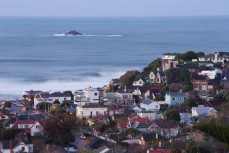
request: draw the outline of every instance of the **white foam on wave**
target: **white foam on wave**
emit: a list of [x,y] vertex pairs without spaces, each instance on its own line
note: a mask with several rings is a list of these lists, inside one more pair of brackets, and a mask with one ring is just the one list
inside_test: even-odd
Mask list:
[[77,36],[78,37],[121,37],[124,35],[114,35],[116,34],[110,35],[90,35],[86,34],[78,35],[66,35],[65,33],[62,33],[58,34],[54,34],[54,36],[61,37]]
[[65,80],[61,79],[61,80],[56,79],[40,82],[27,82],[19,79],[7,78],[0,78],[0,99],[11,99],[16,97],[21,99],[23,91],[33,90],[52,91],[64,91],[69,90],[73,91],[81,89],[83,89],[89,86],[98,87],[102,87],[105,85],[109,84],[109,81],[114,78],[118,78],[126,72],[121,70],[116,72],[110,71],[105,71],[99,72],[99,77],[94,77],[88,76],[84,77],[83,76],[81,80],[69,80],[71,79]]

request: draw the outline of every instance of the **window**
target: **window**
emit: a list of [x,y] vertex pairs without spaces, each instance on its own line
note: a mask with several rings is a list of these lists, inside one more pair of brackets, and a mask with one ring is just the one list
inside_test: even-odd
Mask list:
[[29,125],[24,125],[24,128],[29,128]]
[[25,151],[25,147],[22,147],[21,150],[24,151]]
[[97,96],[97,93],[94,93],[95,96]]
[[174,96],[172,99],[173,100],[175,100]]
[[158,105],[155,105],[155,108],[158,108]]
[[41,126],[38,125],[36,125],[36,129],[37,129]]
[[19,125],[19,128],[23,128],[23,125]]

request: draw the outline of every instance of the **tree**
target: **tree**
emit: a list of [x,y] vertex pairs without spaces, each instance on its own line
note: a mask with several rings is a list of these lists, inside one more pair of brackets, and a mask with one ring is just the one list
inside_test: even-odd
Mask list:
[[185,99],[184,104],[185,105],[190,108],[195,107],[199,106],[198,105],[196,102],[196,100],[192,99]]
[[174,108],[169,108],[165,113],[166,119],[172,120],[175,121],[180,122],[180,117],[178,109]]
[[19,129],[5,129],[3,133],[3,136],[4,140],[13,140],[16,136],[21,130]]
[[176,147],[172,148],[172,149],[171,153],[182,153],[180,149]]
[[132,71],[127,71],[125,74],[120,77],[121,84],[122,83],[126,85],[132,85],[132,84],[134,81],[136,77],[136,76],[140,74],[140,72],[136,70],[130,70]]
[[177,54],[176,58],[174,58],[180,61],[192,61],[192,59],[196,59],[202,55],[204,54],[200,53],[202,52],[196,53],[193,51],[187,51],[186,53],[182,54]]
[[50,116],[42,121],[42,125],[44,129],[44,133],[47,137],[47,141],[50,143],[52,142],[59,145],[66,145],[73,140],[74,140],[74,137],[71,132],[72,130],[76,129],[76,119],[73,117],[69,115],[61,114],[54,114],[54,116]]
[[191,91],[193,90],[193,85],[190,83],[186,83],[188,84],[184,84],[182,87],[182,91],[184,92]]
[[59,104],[55,104],[53,103],[50,108],[50,110],[53,114],[55,112],[60,112],[61,109]]
[[55,104],[60,104],[59,100],[57,99],[52,103]]
[[39,110],[43,110],[44,112],[46,108],[46,112],[51,105],[50,103],[46,102],[42,102],[38,104],[37,103],[36,108]]
[[194,141],[189,141],[186,145],[186,153],[200,153],[199,145]]
[[158,58],[157,59],[148,64],[148,66],[144,68],[141,74],[141,77],[148,77],[150,73],[152,70],[156,70],[156,69],[161,67],[161,60],[162,59]]
[[184,70],[176,68],[172,68],[166,71],[167,84],[168,82],[168,84],[175,83],[189,83],[191,79],[190,75],[191,77],[191,75],[189,71],[188,70]]
[[5,108],[10,108],[12,106],[11,102],[5,102],[4,105]]

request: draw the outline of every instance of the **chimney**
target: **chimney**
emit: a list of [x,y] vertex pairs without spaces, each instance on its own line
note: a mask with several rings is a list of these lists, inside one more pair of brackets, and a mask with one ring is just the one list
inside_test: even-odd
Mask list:
[[156,141],[158,138],[158,133],[156,133]]
[[126,92],[126,84],[124,87],[124,91]]

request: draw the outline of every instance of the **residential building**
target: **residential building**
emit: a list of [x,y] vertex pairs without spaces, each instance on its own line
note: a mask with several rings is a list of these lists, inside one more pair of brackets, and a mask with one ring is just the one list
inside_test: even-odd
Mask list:
[[177,60],[162,60],[162,70],[165,71],[171,68],[177,68],[178,62]]
[[29,101],[33,100],[36,95],[41,93],[43,92],[39,90],[33,91],[35,90],[31,90],[29,91],[24,91],[23,96],[25,99],[25,100]]
[[82,106],[77,106],[76,109],[76,116],[80,118],[85,117],[93,117],[101,115],[106,115],[108,114],[108,110],[106,106],[94,105],[84,105]]
[[100,98],[99,97],[99,91],[97,89],[90,86],[89,87],[83,90],[79,90],[74,93],[74,104],[78,104],[76,105],[81,106],[91,103],[98,103]]
[[213,69],[215,70],[204,70],[198,73],[199,75],[203,75],[207,77],[207,79],[215,79],[215,78],[217,75],[218,74],[222,75],[222,70],[218,69]]
[[124,114],[124,107],[121,106],[117,104],[113,105],[111,105],[107,106],[108,110],[108,114],[110,115],[119,114]]
[[133,82],[133,86],[144,86],[146,82],[147,81],[143,78],[136,80]]
[[42,126],[38,121],[34,120],[16,120],[16,122],[14,124],[10,125],[10,128],[18,129],[22,129],[25,133],[29,133],[31,136],[42,135],[43,133],[43,128]]
[[164,53],[162,57],[162,60],[174,60],[177,54],[175,53]]
[[147,120],[152,121],[158,119],[163,119],[164,118],[162,113],[153,111],[141,111],[137,112],[137,114],[139,117],[149,119]]
[[132,92],[122,91],[117,91],[115,97],[115,101],[119,103],[118,104],[125,106],[126,105],[132,105],[134,103],[133,94]]
[[185,70],[187,70],[192,73],[198,73],[200,69],[199,68],[199,67],[193,64],[182,64],[184,65],[179,65],[179,68]]
[[71,101],[72,97],[72,95],[68,92],[64,93],[58,92],[49,93],[47,92],[43,92],[38,94],[34,97],[34,108],[36,108],[36,105],[42,102],[47,102],[52,104],[53,102],[57,100],[58,101],[61,103],[63,103],[65,101]]
[[213,90],[213,86],[214,85],[210,84],[205,75],[192,75],[192,80],[193,90],[198,91],[208,91]]
[[[6,140],[2,141],[0,149],[0,152],[5,153],[13,153],[11,152],[16,153],[22,152],[25,153],[33,153],[33,144],[30,142],[24,142],[17,138],[11,141],[13,142],[11,144],[10,140]],[[12,145],[12,149],[11,151],[11,147]]]
[[186,93],[180,92],[167,92],[165,96],[165,101],[168,105],[172,105],[181,104],[186,100],[184,99],[188,99],[189,98],[188,95],[184,94]]
[[160,109],[160,105],[155,102],[155,101],[149,99],[145,99],[141,102],[143,103],[140,103],[140,106],[142,110],[149,111],[159,111]]
[[[149,132],[151,133],[143,133],[139,142],[140,145],[147,146],[151,144],[153,142],[160,141],[158,142],[165,140],[166,140],[166,139],[157,133],[153,132]],[[150,145],[149,147],[151,147]]]
[[199,57],[199,61],[210,61],[214,63],[223,63],[224,65],[225,61],[229,61],[229,52],[222,52],[216,51],[218,52],[215,52],[211,54],[207,55],[203,57]]
[[164,71],[157,69],[159,70],[155,70],[151,71],[150,75],[149,73],[150,83],[166,83],[166,76],[164,72]]
[[211,116],[213,117],[217,117],[217,112],[214,108],[202,105],[197,106],[199,107],[192,107],[191,114],[192,112],[192,117],[200,117],[198,116],[207,117]]

